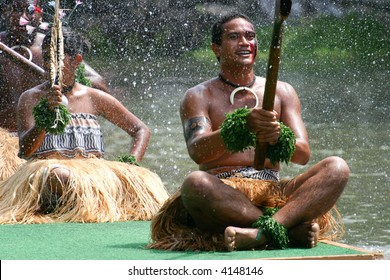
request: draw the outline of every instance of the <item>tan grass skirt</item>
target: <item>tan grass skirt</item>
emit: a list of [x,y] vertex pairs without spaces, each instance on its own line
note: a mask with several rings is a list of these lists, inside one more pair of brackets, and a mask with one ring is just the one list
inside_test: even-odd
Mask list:
[[[187,224],[181,217],[188,215],[187,211],[184,207],[181,198],[180,190],[179,190],[167,200],[157,214],[152,220],[151,229],[151,242],[147,248],[166,250],[173,250],[212,251],[224,251],[225,249],[223,234],[217,233],[210,233],[204,232],[191,225]],[[223,182],[245,194],[252,203],[259,207],[283,207],[287,200],[282,194],[283,186],[287,181],[283,181],[279,183],[268,181],[244,178],[230,178],[228,179],[222,179]],[[333,209],[318,219],[317,221],[320,227],[320,238],[334,240],[343,234],[343,225],[337,210],[335,207]]]
[[18,155],[19,148],[18,137],[13,135],[6,130],[0,127],[0,181],[2,181],[14,174],[17,169],[26,161],[19,158]]
[[[121,162],[110,161],[102,159],[90,158],[92,159],[54,159],[29,161],[20,167],[16,173],[4,181],[0,182],[0,223],[39,223],[62,222],[107,222],[137,220],[150,220],[169,196],[159,176],[145,168]],[[41,205],[52,199],[51,193],[46,186],[49,175],[59,165],[65,167],[71,172],[68,184],[63,187],[63,194],[56,198],[58,202],[54,209],[48,213],[42,213]]]

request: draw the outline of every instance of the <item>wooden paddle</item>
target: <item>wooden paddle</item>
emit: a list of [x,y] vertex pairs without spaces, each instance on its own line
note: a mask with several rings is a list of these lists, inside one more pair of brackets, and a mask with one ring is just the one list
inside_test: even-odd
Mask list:
[[[266,79],[262,108],[269,111],[273,111],[277,79],[278,81],[278,74],[280,59],[281,48],[282,34],[282,25],[285,19],[289,16],[291,10],[292,0],[276,0],[275,9],[274,23],[267,68]],[[254,162],[254,168],[258,170],[264,169],[264,164],[266,156],[267,142],[257,142],[255,153]]]
[[30,61],[23,56],[18,53],[4,44],[0,42],[0,49],[4,55],[6,55],[11,59],[22,66],[25,69],[31,72],[39,77],[43,77],[45,73],[44,69],[43,69],[34,63]]

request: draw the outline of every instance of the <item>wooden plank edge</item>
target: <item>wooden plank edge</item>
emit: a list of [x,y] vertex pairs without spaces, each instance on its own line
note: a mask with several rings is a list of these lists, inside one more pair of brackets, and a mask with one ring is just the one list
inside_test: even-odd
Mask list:
[[264,260],[383,260],[384,258],[383,254],[371,253],[373,254],[361,254],[341,255],[337,255],[319,256],[295,257],[275,258],[261,258]]
[[270,258],[264,258],[262,259],[275,260],[384,260],[384,253],[380,251],[371,251],[357,247],[333,241],[326,240],[322,240],[319,242],[323,243],[344,248],[357,251],[363,254],[349,254],[339,255],[317,256],[310,256],[290,257]]
[[336,246],[353,250],[358,251],[364,254],[371,255],[378,257],[380,259],[384,259],[384,253],[381,251],[374,251],[361,248],[354,246],[349,245],[333,241],[327,240],[322,240],[319,242]]

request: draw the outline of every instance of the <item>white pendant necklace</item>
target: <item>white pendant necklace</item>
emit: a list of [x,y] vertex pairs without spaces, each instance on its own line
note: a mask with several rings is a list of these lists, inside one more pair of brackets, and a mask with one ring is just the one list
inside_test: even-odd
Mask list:
[[257,96],[253,90],[251,88],[254,84],[256,80],[256,75],[254,78],[250,83],[244,86],[241,86],[237,84],[231,82],[227,80],[220,74],[219,73],[219,78],[225,83],[236,88],[231,92],[230,97],[230,102],[233,106],[234,102],[234,97],[237,92],[244,90],[252,93],[254,96],[256,100],[255,108],[256,107],[258,107],[259,101]]

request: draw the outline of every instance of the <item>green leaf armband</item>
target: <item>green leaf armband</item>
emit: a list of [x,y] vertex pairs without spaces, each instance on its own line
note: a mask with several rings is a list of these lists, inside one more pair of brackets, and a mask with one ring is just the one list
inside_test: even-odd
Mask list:
[[48,101],[46,98],[42,98],[39,102],[33,109],[33,114],[35,121],[36,126],[45,129],[47,133],[54,134],[60,134],[64,133],[66,125],[68,124],[71,118],[71,114],[69,113],[67,109],[63,104],[58,107],[58,113],[54,110],[49,109]]
[[[221,124],[221,136],[227,149],[233,152],[241,152],[256,146],[256,134],[250,131],[247,127],[247,116],[250,111],[248,108],[239,108],[231,113],[227,113],[225,121]],[[296,138],[292,130],[281,122],[280,123],[281,131],[277,143],[274,145],[267,145],[266,155],[270,160],[272,164],[276,164],[278,162],[285,162],[287,165],[295,151]]]
[[[287,229],[283,226],[279,224],[273,219],[271,215],[273,215],[279,208],[275,208],[272,210],[267,210],[263,212],[263,216],[260,216],[257,221],[252,224],[252,228],[259,228],[259,234],[263,233],[267,239],[270,246],[274,248],[283,249],[288,248],[290,242],[289,240],[288,233]],[[258,235],[257,239],[261,237]]]
[[221,127],[221,136],[223,140],[225,145],[230,151],[235,152],[241,152],[252,147],[256,145],[256,133],[250,132],[246,125],[247,123],[246,118],[251,109],[245,108],[240,108],[230,113],[226,114],[226,118]]

